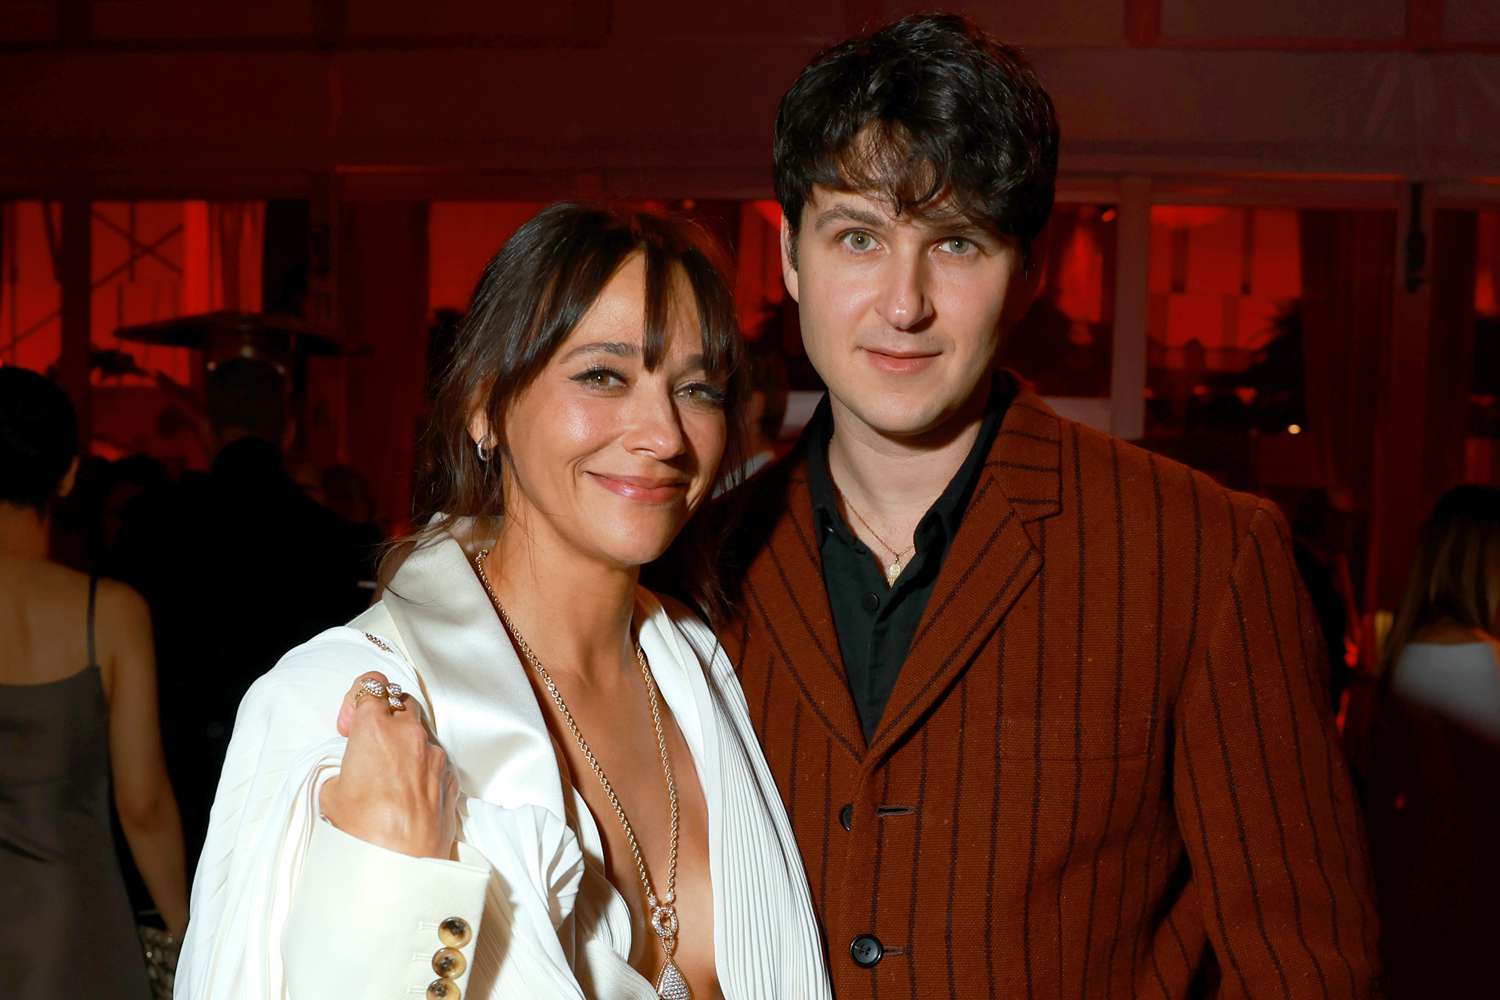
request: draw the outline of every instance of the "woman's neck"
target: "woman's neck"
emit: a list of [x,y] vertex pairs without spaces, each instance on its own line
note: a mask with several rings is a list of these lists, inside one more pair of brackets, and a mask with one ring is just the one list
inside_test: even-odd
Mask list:
[[38,560],[46,559],[48,552],[48,519],[33,508],[4,503],[0,503],[0,553],[19,559]]
[[607,686],[620,676],[620,664],[633,658],[632,623],[639,569],[622,569],[604,565],[562,544],[544,525],[537,531],[509,516],[502,521],[498,535],[484,567],[496,597],[524,639],[552,675],[573,675],[578,682]]

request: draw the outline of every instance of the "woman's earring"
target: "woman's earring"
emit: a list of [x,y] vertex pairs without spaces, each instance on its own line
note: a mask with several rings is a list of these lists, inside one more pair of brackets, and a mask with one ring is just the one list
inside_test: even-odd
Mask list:
[[493,448],[487,447],[483,441],[476,441],[476,451],[478,459],[481,463],[488,463],[493,455]]

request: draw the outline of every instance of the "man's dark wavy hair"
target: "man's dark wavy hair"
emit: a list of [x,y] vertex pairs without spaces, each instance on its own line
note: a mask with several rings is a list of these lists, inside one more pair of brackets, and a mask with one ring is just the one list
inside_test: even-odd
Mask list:
[[963,17],[946,14],[918,14],[827,49],[813,59],[781,101],[775,123],[774,180],[777,197],[794,236],[800,226],[802,210],[815,185],[882,196],[897,215],[956,210],[975,223],[1017,240],[1025,254],[1048,220],[1053,202],[1060,131],[1051,99],[1028,63],[1014,50],[996,41]]

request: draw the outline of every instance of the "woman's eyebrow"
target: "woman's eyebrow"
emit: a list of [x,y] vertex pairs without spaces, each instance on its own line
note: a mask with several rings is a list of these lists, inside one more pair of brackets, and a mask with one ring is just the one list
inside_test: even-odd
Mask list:
[[585,353],[601,353],[624,358],[637,357],[640,353],[640,346],[633,343],[617,341],[598,341],[580,345],[565,353],[560,360],[566,361],[577,355]]

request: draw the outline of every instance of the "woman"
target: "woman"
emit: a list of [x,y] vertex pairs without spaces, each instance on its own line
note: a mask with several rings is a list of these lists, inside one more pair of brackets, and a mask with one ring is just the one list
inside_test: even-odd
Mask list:
[[413,542],[377,606],[292,652],[250,691],[238,719],[195,888],[195,916],[177,978],[183,998],[314,996],[543,997],[822,997],[830,992],[801,862],[731,667],[693,611],[640,587],[642,570],[712,608],[713,546],[695,512],[711,491],[736,416],[738,341],[726,288],[694,231],[681,222],[559,204],[524,225],[485,270],[437,395],[426,503],[438,513]]
[[1368,820],[1381,911],[1383,976],[1391,998],[1492,994],[1493,906],[1500,893],[1500,864],[1495,861],[1495,845],[1500,842],[1500,797],[1495,780],[1500,771],[1500,489],[1462,485],[1443,496],[1423,528],[1410,581],[1387,641],[1371,754]]
[[167,778],[158,724],[150,618],[142,598],[124,585],[74,572],[47,559],[51,509],[72,487],[78,465],[76,418],[66,395],[46,378],[23,369],[0,367],[0,649],[0,783],[0,995],[17,997],[55,995],[143,1000],[149,996],[143,954],[115,853],[109,809],[111,787],[126,842],[171,935],[180,938],[188,915],[184,850],[177,806]]

